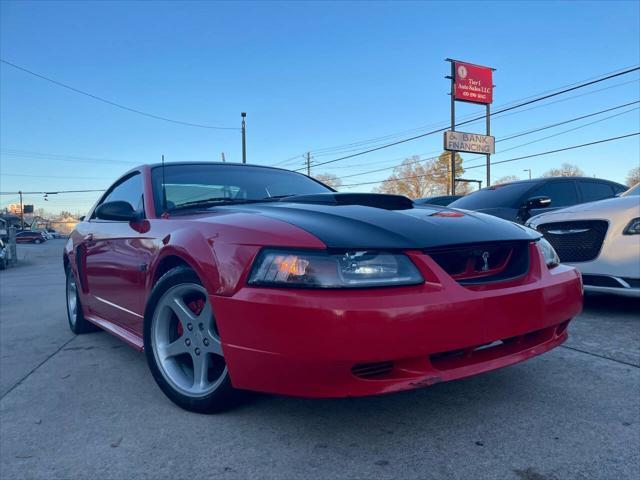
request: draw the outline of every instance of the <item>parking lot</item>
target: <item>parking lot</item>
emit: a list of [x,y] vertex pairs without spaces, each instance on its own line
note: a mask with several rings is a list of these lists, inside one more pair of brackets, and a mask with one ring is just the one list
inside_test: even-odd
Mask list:
[[5,479],[38,478],[80,478],[111,479],[134,478],[387,478],[604,479],[640,479],[640,302],[609,296],[588,297],[584,312],[571,324],[568,344],[528,362],[480,376],[395,395],[356,399],[312,400],[257,395],[240,408],[220,415],[205,416],[186,412],[173,405],[154,384],[143,355],[103,332],[74,337],[67,327],[61,253],[65,240],[52,240],[43,245],[19,245],[20,266],[0,272],[0,427],[1,477]]

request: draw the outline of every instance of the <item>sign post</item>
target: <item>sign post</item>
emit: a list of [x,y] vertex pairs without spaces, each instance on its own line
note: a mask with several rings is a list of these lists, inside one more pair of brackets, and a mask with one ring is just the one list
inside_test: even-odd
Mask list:
[[[450,131],[445,132],[445,149],[451,151],[450,180],[451,195],[455,195],[456,180],[455,175],[455,159],[457,151],[480,153],[486,154],[486,186],[490,186],[490,155],[494,153],[495,141],[490,134],[490,105],[493,100],[493,89],[492,76],[495,69],[447,58],[451,65],[451,75],[446,77],[451,80],[451,124]],[[484,104],[486,113],[486,135],[479,135],[461,132],[455,132],[455,101]]]

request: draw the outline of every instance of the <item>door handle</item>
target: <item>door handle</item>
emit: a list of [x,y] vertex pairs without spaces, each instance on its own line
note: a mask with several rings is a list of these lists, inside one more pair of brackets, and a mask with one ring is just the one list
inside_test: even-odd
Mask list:
[[93,240],[93,234],[91,233],[84,236],[84,241],[88,241],[89,242]]

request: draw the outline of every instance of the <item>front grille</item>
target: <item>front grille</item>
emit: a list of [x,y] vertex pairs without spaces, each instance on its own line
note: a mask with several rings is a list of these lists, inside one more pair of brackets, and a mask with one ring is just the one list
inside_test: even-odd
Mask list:
[[501,357],[514,354],[524,350],[532,348],[545,342],[561,335],[566,331],[569,321],[566,321],[559,325],[546,328],[525,334],[496,341],[488,344],[437,353],[430,355],[429,360],[431,364],[435,369],[442,370],[449,370],[491,361]]
[[608,222],[601,220],[583,220],[581,221],[572,221],[541,224],[537,228],[552,245],[558,254],[561,262],[585,262],[593,260],[599,255],[608,227]]
[[503,281],[524,275],[528,271],[529,263],[528,242],[504,242],[500,243],[467,245],[435,249],[429,249],[425,251],[438,265],[454,279],[462,284],[478,284]]
[[392,371],[393,367],[393,362],[387,361],[386,362],[382,362],[359,364],[354,365],[351,370],[354,375],[361,378],[368,379],[373,379],[383,377]]

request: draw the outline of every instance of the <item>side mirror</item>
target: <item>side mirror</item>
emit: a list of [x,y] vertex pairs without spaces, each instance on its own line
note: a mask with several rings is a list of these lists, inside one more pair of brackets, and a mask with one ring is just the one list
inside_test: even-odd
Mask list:
[[530,198],[525,201],[524,207],[528,210],[533,209],[546,208],[551,205],[551,199],[546,196],[536,196]]
[[105,220],[124,221],[134,222],[139,220],[143,217],[138,211],[137,213],[127,201],[113,201],[111,202],[105,202],[98,207],[95,214],[97,218]]

